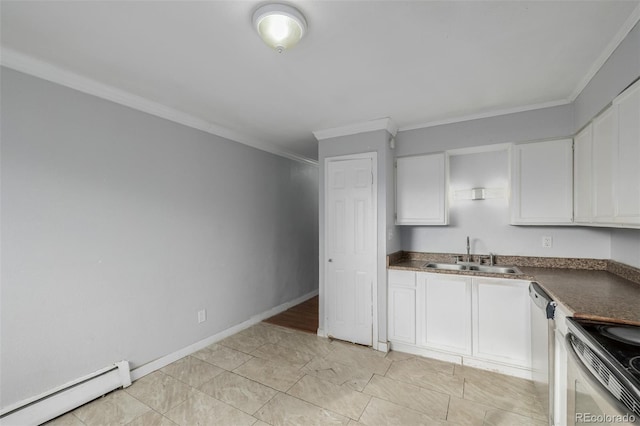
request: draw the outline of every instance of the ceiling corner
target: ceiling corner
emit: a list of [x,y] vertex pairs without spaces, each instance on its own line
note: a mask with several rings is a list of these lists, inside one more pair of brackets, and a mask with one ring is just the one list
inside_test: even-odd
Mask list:
[[390,117],[386,117],[384,118],[361,122],[354,123],[342,126],[322,130],[312,131],[317,140],[321,140],[344,136],[352,135],[374,131],[381,130],[385,130],[393,136],[397,135],[398,127]]

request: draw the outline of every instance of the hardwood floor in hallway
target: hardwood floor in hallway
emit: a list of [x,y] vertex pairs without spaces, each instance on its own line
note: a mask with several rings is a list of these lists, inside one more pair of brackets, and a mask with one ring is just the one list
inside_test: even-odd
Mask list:
[[318,320],[319,312],[318,308],[319,300],[319,296],[316,296],[310,299],[264,321],[264,322],[315,334],[317,331],[319,323]]

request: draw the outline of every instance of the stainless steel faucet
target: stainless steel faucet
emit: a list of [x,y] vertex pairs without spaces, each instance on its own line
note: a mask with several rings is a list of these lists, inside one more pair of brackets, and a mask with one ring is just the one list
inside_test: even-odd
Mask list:
[[466,262],[470,262],[470,240],[468,235],[466,238]]

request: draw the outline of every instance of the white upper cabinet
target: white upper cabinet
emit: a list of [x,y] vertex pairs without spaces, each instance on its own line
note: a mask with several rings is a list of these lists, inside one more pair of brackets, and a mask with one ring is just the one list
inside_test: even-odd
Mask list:
[[592,184],[593,128],[591,123],[574,137],[574,223],[590,223],[593,219],[592,196]]
[[626,90],[613,101],[612,105],[598,116],[575,137],[575,180],[574,195],[576,223],[598,226],[627,227],[640,227],[640,80]]
[[396,225],[448,225],[447,194],[447,170],[448,156],[444,153],[397,158],[396,163]]
[[613,221],[614,212],[613,189],[613,150],[616,126],[615,108],[610,107],[593,120],[593,156],[592,160],[593,222],[610,223]]
[[549,224],[570,224],[573,220],[573,151],[571,139],[548,141],[513,145],[511,149],[511,223],[526,225]]
[[635,225],[640,225],[640,80],[614,100],[613,105],[617,113],[617,144],[614,151],[614,173],[615,223]]

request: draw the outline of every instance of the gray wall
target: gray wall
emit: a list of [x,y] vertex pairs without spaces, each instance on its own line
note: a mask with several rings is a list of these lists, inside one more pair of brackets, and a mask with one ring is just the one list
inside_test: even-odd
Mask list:
[[575,110],[574,131],[576,132],[585,125],[603,109],[620,93],[640,76],[640,22],[630,32],[578,96],[574,103]]
[[[319,199],[320,218],[319,216],[320,265],[324,266],[326,262],[324,255],[324,228],[325,191],[324,187],[325,165],[325,158],[353,154],[371,152],[377,152],[377,168],[378,190],[377,194],[378,236],[377,256],[378,280],[378,318],[379,342],[387,342],[387,312],[386,255],[399,250],[401,246],[397,229],[394,224],[393,209],[394,202],[393,191],[393,154],[389,147],[390,134],[383,130],[365,133],[323,140],[319,141],[319,180],[320,184]],[[320,267],[320,287],[321,301],[324,290],[324,268]],[[324,329],[324,305],[320,304],[320,329]]]
[[565,105],[554,107],[522,112],[486,118],[399,132],[396,138],[397,144],[396,155],[401,156],[443,151],[471,147],[504,143],[520,142],[570,136],[573,134],[573,109],[571,105]]
[[[3,68],[1,78],[2,99],[1,204],[1,404],[2,408],[125,358],[137,367],[227,329],[269,309],[315,290],[318,283],[318,167],[301,164],[41,80]],[[198,325],[196,311],[207,308],[208,320]]]
[[618,229],[613,229],[611,237],[611,258],[619,262],[639,268],[640,268],[640,230]]

